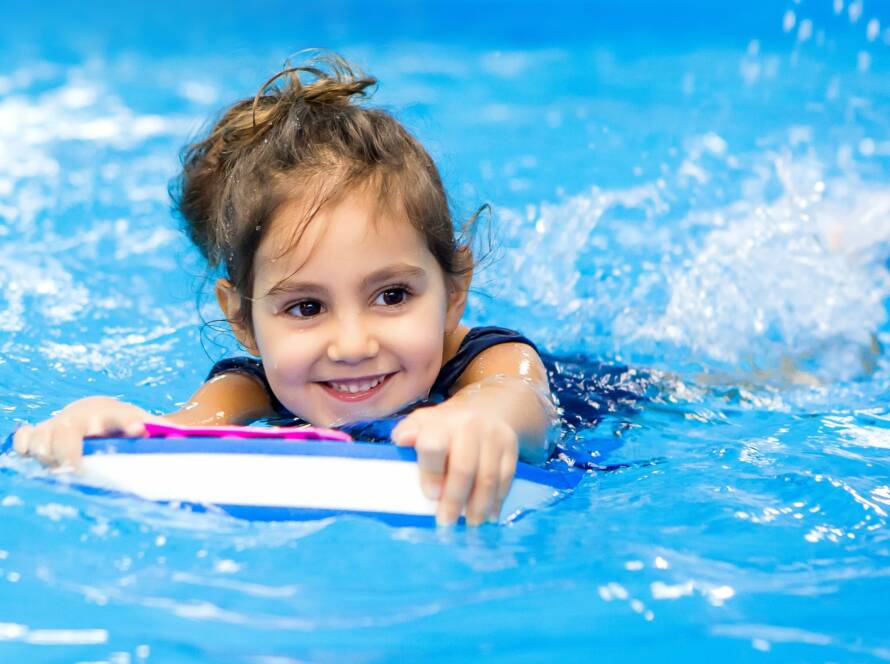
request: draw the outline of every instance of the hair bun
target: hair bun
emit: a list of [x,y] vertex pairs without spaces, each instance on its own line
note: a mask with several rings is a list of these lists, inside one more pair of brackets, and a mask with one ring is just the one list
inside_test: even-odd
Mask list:
[[[254,125],[263,124],[262,110],[274,108],[301,102],[320,105],[347,105],[353,96],[367,96],[366,89],[377,84],[377,79],[354,69],[349,63],[337,54],[325,51],[313,50],[314,54],[299,65],[291,65],[288,61],[284,68],[264,83],[254,97],[253,106]],[[301,78],[301,74],[307,75],[315,79],[304,84]]]

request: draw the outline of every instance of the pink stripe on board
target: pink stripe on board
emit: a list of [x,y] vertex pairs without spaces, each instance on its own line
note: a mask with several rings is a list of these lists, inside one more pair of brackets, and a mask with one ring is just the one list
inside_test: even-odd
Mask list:
[[350,434],[335,430],[309,426],[297,427],[263,427],[241,426],[190,426],[145,422],[145,428],[148,436],[153,438],[174,437],[216,437],[239,438],[271,438],[309,440],[327,440],[347,442],[352,442]]

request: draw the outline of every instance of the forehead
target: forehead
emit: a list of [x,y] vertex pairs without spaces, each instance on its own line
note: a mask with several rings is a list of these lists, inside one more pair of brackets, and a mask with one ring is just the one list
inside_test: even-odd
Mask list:
[[362,189],[352,191],[314,211],[312,206],[292,198],[280,207],[258,249],[254,265],[256,293],[266,292],[280,281],[299,274],[316,279],[343,278],[353,274],[359,276],[395,262],[408,262],[427,269],[438,267],[424,237],[403,214],[381,205],[372,191]]

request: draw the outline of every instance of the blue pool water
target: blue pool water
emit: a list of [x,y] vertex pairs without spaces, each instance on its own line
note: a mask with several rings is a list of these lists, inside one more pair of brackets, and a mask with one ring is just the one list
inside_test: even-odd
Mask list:
[[491,201],[497,249],[476,280],[469,321],[518,327],[559,358],[567,408],[601,413],[569,422],[566,443],[583,449],[592,438],[608,439],[615,471],[589,474],[569,498],[507,527],[449,531],[398,529],[358,517],[303,524],[254,524],[143,503],[84,495],[36,480],[44,473],[33,463],[5,457],[0,468],[0,661],[217,662],[382,661],[400,659],[585,660],[890,661],[890,363],[885,350],[890,340],[890,10],[878,0],[763,1],[737,10],[703,1],[552,4],[459,2],[435,7],[342,0],[310,9],[294,3],[155,3],[141,9],[45,2],[36,10],[0,1],[0,172],[0,435],[91,393],[115,394],[161,413],[185,399],[232,341],[200,324],[217,316],[208,299],[201,265],[178,231],[166,194],[181,145],[228,100],[248,95],[291,53],[307,46],[334,47],[381,79],[376,102],[393,111],[428,145],[441,167],[459,217]]

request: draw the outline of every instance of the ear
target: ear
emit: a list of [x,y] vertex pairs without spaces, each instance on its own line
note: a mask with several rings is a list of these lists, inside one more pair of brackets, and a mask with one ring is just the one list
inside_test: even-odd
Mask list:
[[227,279],[221,278],[216,281],[215,290],[218,303],[234,334],[239,343],[252,355],[260,356],[253,334],[241,321],[239,314],[242,306],[242,298],[232,284]]
[[446,314],[446,333],[452,333],[458,326],[466,308],[468,291],[473,275],[472,253],[468,247],[461,247],[457,253],[456,265],[462,270],[461,274],[448,277],[448,302]]

